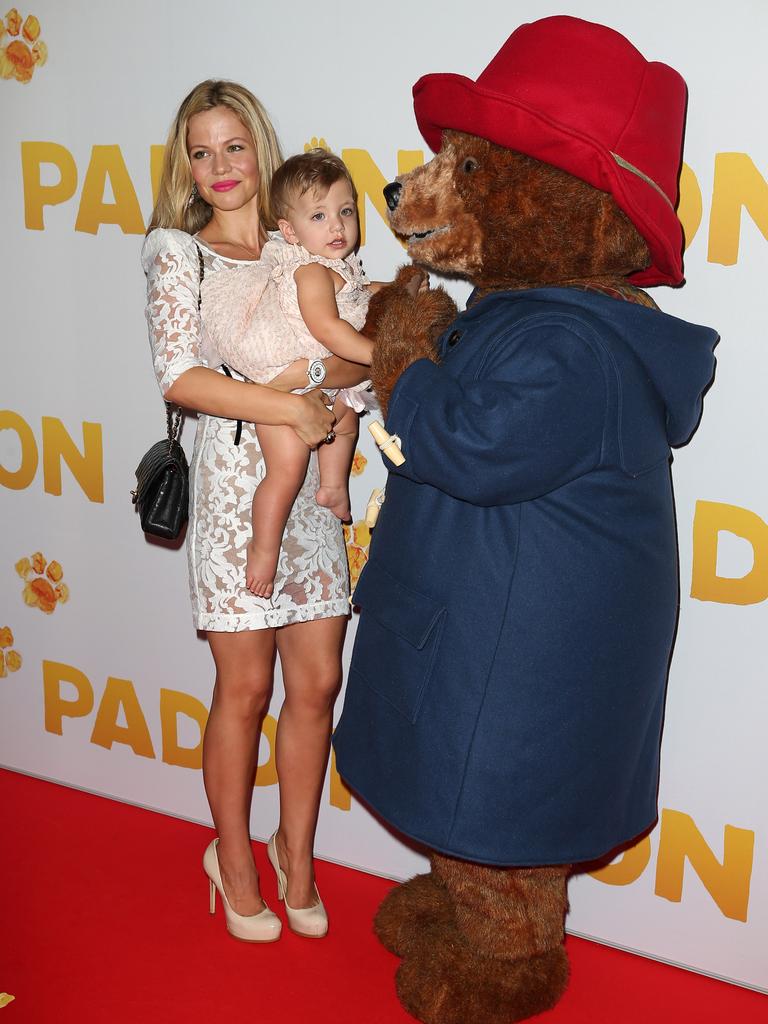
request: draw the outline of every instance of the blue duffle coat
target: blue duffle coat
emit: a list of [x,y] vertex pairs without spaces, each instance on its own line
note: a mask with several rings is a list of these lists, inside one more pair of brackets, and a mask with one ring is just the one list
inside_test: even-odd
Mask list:
[[461,314],[440,340],[440,365],[421,359],[406,370],[393,391],[386,426],[401,438],[406,463],[390,472],[384,504],[353,600],[361,609],[343,712],[334,740],[338,769],[355,791],[396,829],[438,851],[477,862],[507,866],[571,863],[596,858],[645,830],[656,818],[660,739],[667,674],[677,616],[679,588],[670,445],[685,444],[698,424],[703,393],[713,376],[716,333],[639,305],[579,290],[550,288],[489,295]]

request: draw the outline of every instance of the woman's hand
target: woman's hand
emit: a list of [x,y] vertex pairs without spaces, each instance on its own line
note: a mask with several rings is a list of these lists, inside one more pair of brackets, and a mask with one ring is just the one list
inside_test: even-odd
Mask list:
[[289,423],[300,439],[310,447],[314,447],[324,441],[336,422],[333,412],[326,404],[327,396],[321,390],[314,390],[304,395],[297,395],[295,405],[296,411],[294,421]]
[[[282,394],[271,387],[232,379],[207,367],[195,366],[185,371],[165,394],[166,398],[187,408],[210,415],[256,423],[290,426],[305,444],[312,447],[324,441],[336,421],[323,400],[328,398],[320,391],[313,391],[305,395]],[[308,383],[305,372],[303,384]]]

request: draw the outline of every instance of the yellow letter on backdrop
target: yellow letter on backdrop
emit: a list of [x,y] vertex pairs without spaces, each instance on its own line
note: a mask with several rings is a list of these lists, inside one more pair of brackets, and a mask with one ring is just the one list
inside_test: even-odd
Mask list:
[[[365,245],[366,209],[365,199],[367,195],[383,220],[388,224],[387,208],[383,190],[388,180],[380,170],[367,150],[357,149],[343,149],[342,158],[348,167],[358,192],[358,209],[360,229],[360,244]],[[407,173],[424,162],[422,150],[414,151],[398,150],[398,176]]]
[[703,208],[702,193],[696,176],[692,170],[687,164],[683,163],[680,178],[680,197],[677,212],[683,227],[685,250],[689,247],[698,230],[702,217]]
[[[162,759],[164,763],[195,769],[202,768],[202,749],[203,737],[208,716],[208,712],[204,704],[193,696],[182,692],[160,688],[160,709],[162,736]],[[193,748],[180,746],[178,739],[178,717],[181,713],[197,722],[199,730],[199,742]]]
[[336,763],[335,752],[332,747],[331,754],[330,791],[330,801],[331,805],[345,811],[349,811],[351,807],[351,793],[339,774],[336,767]]
[[[136,194],[118,145],[93,147],[91,159],[85,178],[75,227],[76,231],[96,234],[101,224],[118,224],[126,234],[144,234],[144,223]],[[110,180],[115,202],[106,204],[103,199],[108,176]]]
[[42,424],[44,488],[47,493],[61,496],[62,490],[61,465],[62,460],[66,463],[85,494],[91,502],[104,503],[102,428],[100,424],[83,422],[83,449],[81,453],[60,419],[52,417],[42,417]]
[[664,810],[662,814],[655,891],[658,896],[673,902],[681,902],[685,861],[687,859],[724,916],[734,920],[747,921],[754,846],[754,832],[726,825],[724,829],[724,851],[722,865],[717,859],[690,816],[676,811]]
[[[28,229],[37,230],[44,230],[43,208],[47,205],[55,205],[65,202],[74,195],[77,185],[77,168],[72,154],[63,146],[50,142],[22,142],[21,146],[25,217],[25,224]],[[42,185],[40,170],[42,164],[52,164],[57,167],[60,177],[59,182],[53,185]]]
[[[115,742],[130,746],[137,755],[150,758],[155,757],[150,734],[133,685],[130,680],[109,677],[97,713],[90,741],[109,750]],[[122,707],[125,716],[126,726],[118,725],[117,720]]]
[[768,238],[768,183],[746,153],[717,153],[715,160],[715,170],[712,202],[710,214],[708,261],[724,265],[734,265],[738,260],[742,207],[746,209],[765,238]]
[[7,430],[15,431],[19,440],[21,455],[18,469],[10,470],[0,462],[0,485],[10,489],[21,490],[29,486],[32,482],[36,473],[39,459],[37,445],[32,430],[24,419],[18,414],[10,410],[0,410],[0,431]]
[[[44,694],[44,718],[46,732],[63,735],[63,717],[85,717],[92,711],[94,703],[94,695],[92,686],[85,674],[73,667],[65,664],[44,660],[42,665]],[[73,684],[77,691],[77,697],[73,700],[65,700],[61,695],[61,682]]]
[[[756,514],[746,509],[722,503],[697,501],[693,527],[693,560],[691,597],[699,600],[740,605],[759,603],[768,599],[768,524]],[[739,578],[719,577],[717,573],[717,561],[718,539],[720,531],[730,532],[748,541],[754,550],[754,565],[745,576]]]
[[165,145],[152,145],[150,149],[150,175],[152,188],[153,204],[157,202],[164,158]]
[[594,878],[604,883],[617,886],[624,886],[633,883],[641,876],[648,864],[651,856],[650,836],[646,836],[637,843],[625,850],[619,859],[598,870],[588,873]]

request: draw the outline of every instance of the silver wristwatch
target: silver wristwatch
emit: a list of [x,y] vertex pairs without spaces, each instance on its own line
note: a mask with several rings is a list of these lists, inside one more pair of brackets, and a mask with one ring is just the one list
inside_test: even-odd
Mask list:
[[307,369],[307,375],[310,385],[315,386],[321,385],[325,379],[326,375],[326,367],[324,361],[320,357],[309,361]]

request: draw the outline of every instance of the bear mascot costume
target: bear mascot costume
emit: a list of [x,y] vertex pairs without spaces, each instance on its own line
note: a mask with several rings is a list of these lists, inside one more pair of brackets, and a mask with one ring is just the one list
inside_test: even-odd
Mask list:
[[568,984],[564,934],[568,875],[578,863],[601,858],[654,824],[665,688],[678,608],[678,569],[670,446],[685,445],[699,422],[703,394],[713,377],[715,332],[663,314],[640,285],[681,284],[683,237],[675,209],[686,99],[685,83],[672,68],[646,60],[619,32],[562,15],[519,27],[476,81],[452,74],[428,74],[414,86],[416,119],[436,157],[385,188],[392,223],[416,264],[468,280],[475,288],[460,316],[445,291],[414,288],[415,266],[401,271],[395,286],[372,298],[367,329],[378,341],[370,374],[390,432],[399,438],[405,463],[391,470],[368,561],[353,595],[360,614],[343,713],[334,740],[339,771],[364,801],[397,830],[428,849],[431,871],[393,889],[378,912],[375,928],[384,945],[401,957],[396,986],[404,1008],[427,1024],[508,1024],[553,1007]]

